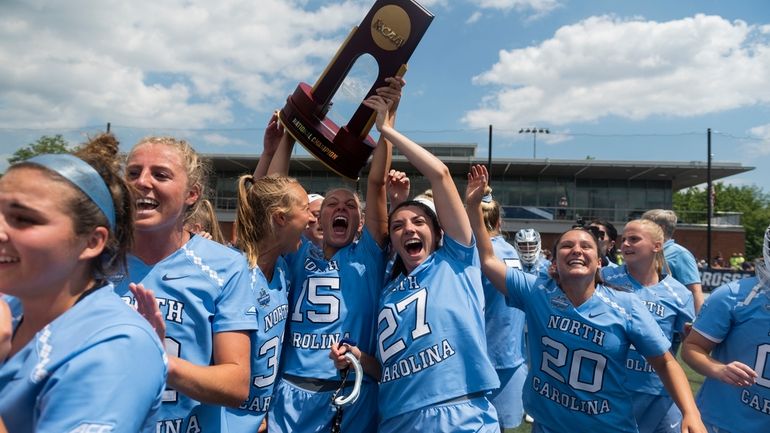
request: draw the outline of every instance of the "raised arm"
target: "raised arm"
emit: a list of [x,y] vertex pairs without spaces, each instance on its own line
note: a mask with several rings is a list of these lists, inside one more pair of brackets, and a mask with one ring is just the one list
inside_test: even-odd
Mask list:
[[506,279],[507,265],[495,255],[490,236],[485,227],[481,205],[481,201],[488,182],[488,172],[486,167],[482,165],[473,165],[468,176],[468,184],[466,190],[466,208],[471,227],[475,236],[483,273],[501,293],[507,296]]
[[434,194],[434,201],[439,219],[444,233],[463,245],[471,245],[472,233],[462,201],[447,166],[439,159],[389,125],[388,101],[379,96],[373,96],[364,101],[365,105],[377,111],[377,128],[386,139],[391,141],[419,172],[428,179]]
[[254,179],[259,179],[267,175],[270,165],[275,154],[278,149],[285,132],[283,127],[278,118],[278,112],[274,112],[269,121],[264,133],[263,142],[263,151],[253,174]]
[[[365,222],[366,228],[379,245],[383,245],[388,233],[387,222],[388,218],[386,198],[386,185],[392,157],[392,144],[381,134],[371,162],[367,183],[366,209]],[[395,112],[401,97],[401,90],[405,82],[401,77],[392,77],[385,79],[389,85],[376,89],[377,95],[391,102],[388,115],[388,123],[392,128],[395,118]]]

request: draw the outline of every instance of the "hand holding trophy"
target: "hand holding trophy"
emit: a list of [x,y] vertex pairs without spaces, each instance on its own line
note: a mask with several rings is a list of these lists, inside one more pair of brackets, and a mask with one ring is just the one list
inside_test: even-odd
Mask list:
[[364,99],[376,94],[376,89],[389,85],[386,78],[403,75],[406,69],[406,63],[433,19],[433,15],[413,0],[377,0],[360,25],[353,29],[312,89],[307,83],[300,83],[279,114],[279,119],[291,136],[328,167],[343,177],[356,180],[360,171],[367,162],[376,144],[368,134],[375,119],[374,111],[362,103],[345,126],[340,127],[326,116],[333,97],[357,59],[364,54],[369,54],[376,59],[379,67],[378,76]]

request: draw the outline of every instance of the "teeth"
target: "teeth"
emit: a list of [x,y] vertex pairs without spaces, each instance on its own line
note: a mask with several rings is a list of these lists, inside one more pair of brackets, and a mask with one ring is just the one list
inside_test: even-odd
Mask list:
[[405,242],[405,246],[411,246],[409,245],[419,244],[420,242],[419,240],[415,239],[411,239]]
[[12,263],[17,262],[20,260],[18,258],[5,256],[0,256],[0,263]]
[[159,201],[149,198],[144,197],[146,198],[140,198],[136,200],[136,206],[139,207],[155,207],[159,205]]

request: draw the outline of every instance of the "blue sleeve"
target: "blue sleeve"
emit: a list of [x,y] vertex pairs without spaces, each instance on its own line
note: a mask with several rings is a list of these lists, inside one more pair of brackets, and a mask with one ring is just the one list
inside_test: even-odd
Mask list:
[[537,277],[515,268],[509,267],[506,270],[506,288],[508,293],[506,297],[506,303],[508,306],[524,310],[525,298],[535,285]]
[[40,433],[58,433],[74,431],[103,431],[113,433],[136,433],[154,425],[154,414],[160,406],[167,372],[165,357],[156,336],[148,334],[146,330],[129,325],[105,329],[82,351],[75,353],[73,357],[55,371],[38,397],[39,414],[35,432]]
[[709,340],[715,343],[721,343],[726,337],[732,327],[732,310],[736,300],[731,291],[735,283],[730,283],[716,288],[705,301],[693,325],[695,330]]
[[651,357],[663,355],[670,348],[671,343],[648,309],[643,303],[640,298],[633,294],[628,294],[630,299],[628,305],[628,309],[630,316],[627,325],[628,338],[640,354],[645,357]]
[[219,296],[216,300],[216,308],[212,326],[213,333],[232,331],[250,331],[258,329],[256,309],[256,297],[251,286],[249,269],[245,258],[240,255],[233,265],[235,271],[231,273],[230,279],[226,281]]
[[476,249],[476,242],[473,236],[469,245],[463,245],[452,238],[445,235],[443,238],[443,246],[441,247],[446,255],[453,260],[475,266],[480,266],[480,261],[478,253]]
[[670,268],[673,276],[684,285],[699,284],[701,283],[700,275],[695,258],[689,251],[681,247],[673,258]]

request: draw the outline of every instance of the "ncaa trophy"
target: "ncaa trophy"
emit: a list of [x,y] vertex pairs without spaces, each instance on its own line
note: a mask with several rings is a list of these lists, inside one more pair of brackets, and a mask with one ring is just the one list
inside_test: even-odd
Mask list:
[[279,113],[279,119],[286,131],[315,157],[336,173],[349,179],[357,180],[360,171],[367,162],[377,143],[368,135],[376,117],[373,110],[361,104],[345,126],[340,127],[326,116],[334,96],[355,62],[362,54],[370,54],[378,63],[378,76],[365,98],[375,94],[375,89],[386,85],[385,78],[404,75],[406,63],[433,19],[433,15],[413,0],[377,0],[359,26],[353,29],[330,63],[312,88],[306,83],[300,83]]

